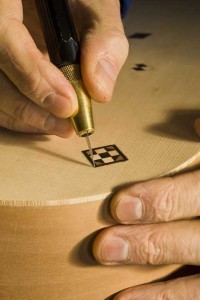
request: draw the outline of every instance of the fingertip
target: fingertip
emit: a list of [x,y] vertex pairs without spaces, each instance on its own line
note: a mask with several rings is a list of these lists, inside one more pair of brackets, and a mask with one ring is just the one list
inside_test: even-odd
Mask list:
[[120,235],[115,235],[114,231],[112,229],[110,230],[105,230],[99,235],[101,236],[97,237],[96,244],[94,247],[94,252],[96,260],[103,265],[117,265],[125,262],[129,259],[130,253],[130,245],[128,241],[124,237],[119,234]]
[[143,202],[141,198],[126,193],[120,192],[115,194],[111,202],[111,213],[114,219],[123,224],[133,224],[138,221],[140,221],[143,219],[144,211],[144,206]]
[[102,258],[102,252],[101,254],[103,246],[103,245],[105,241],[106,235],[106,230],[104,230],[100,232],[95,239],[93,243],[92,248],[93,255],[97,262],[99,262],[101,264],[105,264]]
[[74,97],[74,95],[70,97],[69,93],[65,95],[55,94],[57,93],[52,93],[46,97],[43,102],[43,104],[44,108],[48,110],[55,116],[59,118],[67,118],[73,115],[77,110],[77,100],[75,95]]
[[116,211],[119,201],[121,192],[118,192],[114,194],[111,200],[110,205],[110,211],[112,216],[117,222],[121,222],[121,221],[118,217],[116,213]]
[[59,129],[57,135],[63,138],[70,138],[74,136],[75,135],[75,131],[73,126],[71,122],[71,120],[68,120],[67,124],[66,125],[62,127],[61,125],[60,127],[60,131]]
[[72,123],[70,119],[59,119],[53,116],[54,115],[49,115],[49,116],[46,120],[44,126],[44,128],[47,133],[56,135],[63,138],[67,138],[71,137],[74,133],[74,129]]
[[114,296],[113,300],[130,300],[132,299],[128,296],[124,295],[124,293],[118,293],[118,294]]
[[101,263],[101,258],[99,249],[100,237],[101,232],[95,239],[92,246],[92,251],[93,255],[97,262]]
[[[47,65],[43,69],[41,72],[43,72],[44,76],[46,76],[48,83],[50,87],[49,89],[51,92],[44,98],[43,103],[44,108],[48,109],[52,114],[59,118],[67,118],[71,116],[77,111],[78,107],[78,103],[77,96],[72,86],[60,70],[48,62],[47,61]],[[47,71],[48,68],[48,73]]]

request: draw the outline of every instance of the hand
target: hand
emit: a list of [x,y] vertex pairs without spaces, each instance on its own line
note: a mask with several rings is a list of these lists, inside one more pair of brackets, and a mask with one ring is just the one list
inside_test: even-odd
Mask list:
[[[170,264],[183,264],[200,265],[200,257],[199,253],[200,245],[200,222],[196,217],[200,216],[200,170],[170,178],[157,179],[135,184],[116,193],[111,202],[111,213],[118,223],[125,224],[111,227],[104,230],[98,235],[94,243],[94,254],[96,258],[100,263],[105,265],[128,264],[149,264],[153,265]],[[114,299],[117,300],[141,300],[146,299],[150,300],[163,299],[190,300],[199,299],[200,287],[200,275],[196,276],[190,276],[162,283],[156,283],[130,288],[118,294]]]
[[[6,0],[0,0],[0,89],[1,93],[0,110],[0,126],[13,130],[29,132],[41,132],[54,134],[64,137],[68,137],[73,131],[71,123],[67,118],[73,114],[77,106],[77,102],[76,95],[72,87],[61,72],[49,61],[39,22],[33,0],[23,0],[23,8],[21,0],[8,1]],[[84,0],[71,0],[73,12],[76,21],[81,41],[81,67],[84,82],[90,94],[96,101],[105,102],[110,100],[117,76],[126,58],[128,51],[128,44],[124,34],[119,11],[119,2],[115,0],[104,0],[100,1]],[[24,24],[23,21],[23,10],[24,12]]]

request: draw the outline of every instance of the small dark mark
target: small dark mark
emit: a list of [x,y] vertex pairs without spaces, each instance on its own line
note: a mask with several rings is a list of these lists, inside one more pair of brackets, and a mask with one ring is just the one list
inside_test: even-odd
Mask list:
[[150,33],[135,33],[129,36],[128,37],[128,38],[133,39],[143,39],[147,37],[153,35]]
[[145,64],[137,64],[131,69],[134,69],[136,71],[145,71],[145,70],[147,67],[147,65]]

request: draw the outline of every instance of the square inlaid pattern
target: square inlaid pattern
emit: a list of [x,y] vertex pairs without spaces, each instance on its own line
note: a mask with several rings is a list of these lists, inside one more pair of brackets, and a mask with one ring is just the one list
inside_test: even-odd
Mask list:
[[[116,145],[107,145],[109,146],[104,146],[92,149],[93,153],[93,158],[95,163],[95,167],[98,167],[116,163],[121,162],[129,160],[128,159],[119,149]],[[86,156],[86,157],[93,166],[91,155],[89,150],[85,150],[81,152]]]

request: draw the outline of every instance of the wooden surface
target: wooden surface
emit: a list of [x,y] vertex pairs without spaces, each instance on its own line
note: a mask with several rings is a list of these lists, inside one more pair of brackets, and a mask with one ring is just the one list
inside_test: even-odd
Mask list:
[[[151,2],[136,0],[125,22],[126,30],[128,36],[137,32],[152,33],[149,37],[142,39],[130,39],[130,54],[118,81],[112,103],[106,105],[94,104],[94,113],[96,124],[96,133],[90,138],[94,148],[111,144],[116,144],[130,160],[126,162],[93,169],[80,151],[87,149],[86,140],[76,137],[67,140],[56,137],[15,134],[0,131],[0,153],[3,158],[0,162],[0,194],[1,204],[28,205],[56,205],[68,203],[69,199],[78,198],[79,202],[93,200],[95,195],[99,199],[119,185],[159,176],[181,165],[199,153],[199,141],[196,137],[193,130],[193,120],[199,115],[200,71],[198,67],[200,44],[198,37],[199,31],[198,9],[200,4],[196,1],[170,1],[161,5],[155,0]],[[136,64],[147,64],[146,71],[136,71],[132,69]]]
[[[171,0],[161,3],[157,0],[135,0],[131,10],[125,21],[127,36],[139,32],[152,34],[144,39],[130,39],[130,54],[118,81],[112,103],[105,105],[94,104],[94,112],[96,123],[96,131],[91,140],[94,148],[115,143],[129,159],[127,162],[94,169],[89,164],[81,152],[87,148],[84,140],[76,137],[66,140],[55,137],[12,133],[5,130],[0,130],[0,294],[0,299],[33,300],[76,300],[102,300],[121,289],[159,278],[175,270],[178,266],[148,267],[135,266],[117,267],[101,267],[90,257],[92,240],[97,230],[113,223],[108,214],[108,202],[105,197],[121,185],[161,176],[172,171],[173,174],[198,161],[200,154],[200,144],[193,131],[193,121],[199,115],[200,73],[198,66],[200,49],[199,32],[199,15],[200,3],[196,1]],[[137,64],[146,64],[145,71],[137,71],[132,68]]]
[[150,281],[166,275],[176,269],[177,266],[148,267],[140,266],[103,267],[97,264],[91,256],[91,247],[92,241],[100,228],[107,226],[111,223],[106,213],[106,203],[95,202],[76,205],[52,207],[24,208],[1,207],[0,231],[0,299],[33,300],[102,300],[120,290],[126,287]]

